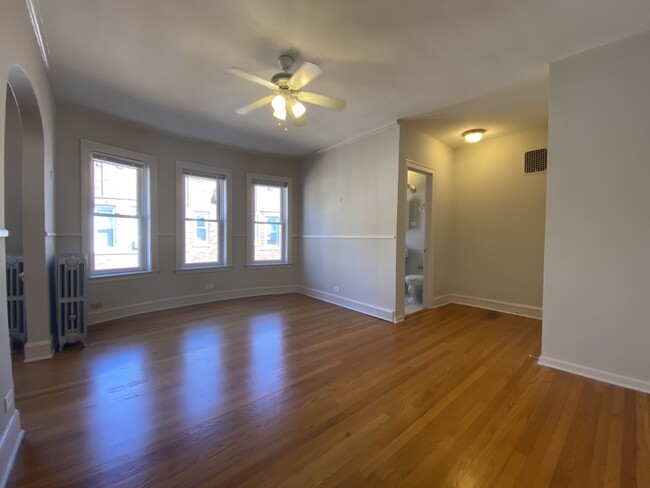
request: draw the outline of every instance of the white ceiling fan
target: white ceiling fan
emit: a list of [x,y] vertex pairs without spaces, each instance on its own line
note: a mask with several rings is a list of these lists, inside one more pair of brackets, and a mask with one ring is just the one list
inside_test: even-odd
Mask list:
[[282,71],[274,75],[270,81],[235,68],[229,69],[229,73],[273,90],[275,94],[264,97],[236,110],[238,114],[245,115],[268,104],[272,106],[274,110],[273,115],[277,118],[284,121],[288,118],[294,125],[305,125],[305,116],[306,108],[302,102],[316,105],[336,110],[343,110],[346,105],[345,100],[301,90],[323,72],[317,64],[305,61],[294,73],[290,72],[295,60],[289,55],[282,55],[277,59]]

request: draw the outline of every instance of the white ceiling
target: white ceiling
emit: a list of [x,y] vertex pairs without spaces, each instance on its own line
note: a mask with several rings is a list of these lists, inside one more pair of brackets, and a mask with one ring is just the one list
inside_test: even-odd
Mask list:
[[[32,0],[39,16],[56,97],[183,135],[264,152],[303,155],[407,118],[419,119],[415,123],[454,146],[459,143],[458,132],[476,126],[484,126],[492,137],[545,122],[548,63],[650,29],[650,0],[402,0],[238,0],[97,0]],[[281,131],[267,107],[246,116],[235,115],[235,109],[268,94],[266,89],[227,74],[227,69],[233,66],[269,79],[277,70],[277,55],[293,50],[300,62],[307,59],[320,65],[325,72],[307,90],[347,99],[348,105],[342,114],[312,106],[308,107],[308,126]]]

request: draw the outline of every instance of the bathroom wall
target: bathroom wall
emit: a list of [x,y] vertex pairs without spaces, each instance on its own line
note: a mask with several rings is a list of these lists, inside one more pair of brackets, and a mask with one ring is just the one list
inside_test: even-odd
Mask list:
[[408,171],[407,183],[413,186],[417,189],[408,202],[407,208],[406,225],[406,246],[409,251],[409,255],[406,261],[406,274],[423,274],[425,234],[425,222],[426,212],[423,206],[426,201],[426,175],[413,171]]

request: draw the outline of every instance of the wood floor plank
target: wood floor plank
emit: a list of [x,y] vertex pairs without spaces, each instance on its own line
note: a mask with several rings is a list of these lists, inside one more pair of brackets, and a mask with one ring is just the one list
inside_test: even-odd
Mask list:
[[372,487],[412,486],[541,487],[577,486],[650,487],[650,396],[538,366],[541,330],[540,321],[454,304],[416,314],[397,326],[297,294],[232,300],[134,316],[105,323],[89,330],[89,347],[68,349],[50,361],[26,364],[14,357],[15,396],[26,434],[9,481],[9,487],[164,487],[191,486],[247,488],[329,486]]

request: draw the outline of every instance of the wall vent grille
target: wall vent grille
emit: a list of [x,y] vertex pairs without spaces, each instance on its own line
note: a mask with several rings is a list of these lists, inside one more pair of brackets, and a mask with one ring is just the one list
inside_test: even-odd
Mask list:
[[547,170],[547,148],[543,148],[525,152],[524,165],[524,173],[526,174],[544,172]]

